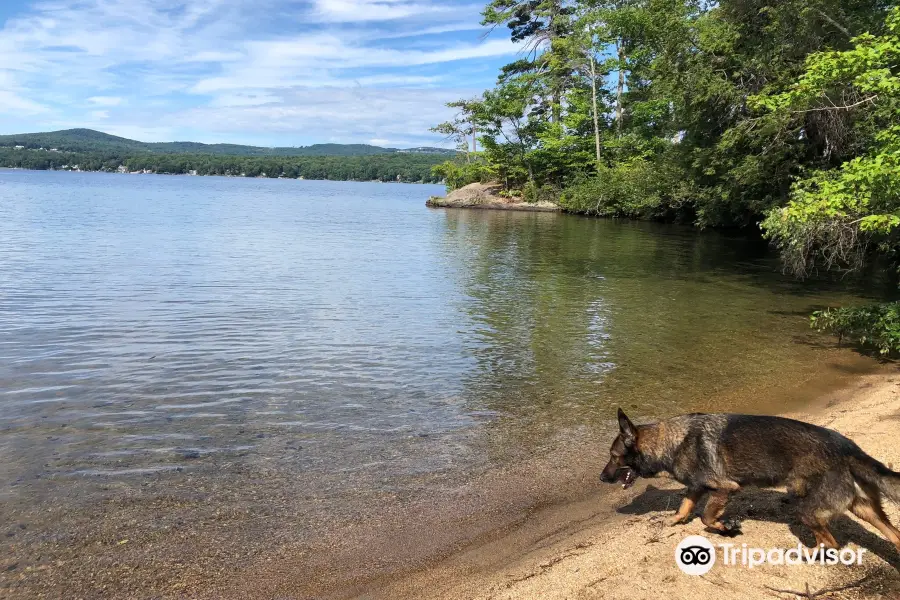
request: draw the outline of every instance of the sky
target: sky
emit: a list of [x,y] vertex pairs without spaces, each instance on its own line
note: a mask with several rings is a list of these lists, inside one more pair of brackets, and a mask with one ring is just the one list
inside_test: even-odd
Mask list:
[[385,146],[453,145],[427,129],[453,116],[444,103],[475,96],[493,84],[500,66],[514,59],[518,51],[505,30],[489,31],[479,24],[483,3],[464,0],[119,0],[0,0],[0,133],[19,133],[84,127],[143,141],[226,142],[270,146],[295,146],[316,143],[367,143]]

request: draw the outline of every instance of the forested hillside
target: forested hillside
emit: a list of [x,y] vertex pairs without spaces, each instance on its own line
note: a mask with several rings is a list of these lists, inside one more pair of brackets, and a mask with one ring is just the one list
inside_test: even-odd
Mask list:
[[0,135],[0,147],[22,146],[28,149],[40,149],[76,152],[111,153],[189,153],[215,155],[248,156],[361,156],[392,153],[453,155],[455,151],[439,148],[425,147],[402,150],[362,144],[317,144],[309,146],[287,147],[263,147],[229,144],[206,144],[195,142],[170,142],[148,143],[120,137],[89,129],[71,129],[52,132]]
[[[474,135],[480,149],[436,168],[452,188],[476,180],[500,180],[510,194],[557,199],[568,210],[589,214],[678,221],[704,226],[761,228],[783,253],[787,269],[802,277],[816,270],[853,271],[878,256],[895,265],[900,209],[900,16],[895,2],[867,0],[492,0],[483,11],[483,24],[504,29],[527,48],[521,58],[501,69],[494,89],[450,104],[459,111],[455,120],[434,127],[469,148]],[[819,313],[816,324],[874,345],[883,351],[900,349],[900,309],[892,303],[875,310]]]
[[440,177],[432,172],[433,166],[443,160],[443,156],[432,154],[405,154],[397,153],[362,156],[312,156],[278,157],[235,156],[186,153],[175,154],[116,152],[58,152],[0,147],[0,167],[46,170],[68,170],[120,172],[144,172],[165,174],[221,175],[255,177],[280,177],[314,179],[439,183]]

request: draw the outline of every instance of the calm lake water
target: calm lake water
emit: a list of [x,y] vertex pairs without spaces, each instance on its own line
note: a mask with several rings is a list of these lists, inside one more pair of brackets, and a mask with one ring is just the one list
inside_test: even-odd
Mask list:
[[[590,435],[606,430],[616,405],[647,417],[691,410],[777,411],[870,364],[809,331],[807,314],[818,306],[859,301],[863,295],[846,284],[801,284],[783,276],[762,241],[734,234],[552,214],[426,209],[425,198],[444,191],[436,186],[245,179],[0,171],[0,523],[12,524],[0,548],[12,567],[0,584],[23,593],[43,586],[24,575],[25,567],[67,563],[53,572],[83,593],[79,562],[127,538],[109,569],[111,581],[122,581],[113,564],[165,561],[168,546],[184,562],[214,560],[220,550],[239,544],[241,555],[277,543],[283,545],[344,525],[388,500],[397,502],[545,449],[555,434],[575,428]],[[290,532],[266,528],[269,517],[292,521]],[[184,559],[192,529],[206,536]]]

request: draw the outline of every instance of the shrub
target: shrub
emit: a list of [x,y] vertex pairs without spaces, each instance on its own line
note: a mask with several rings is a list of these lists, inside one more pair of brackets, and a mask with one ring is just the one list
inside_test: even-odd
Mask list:
[[601,216],[610,216],[640,218],[655,218],[663,211],[660,190],[660,176],[649,161],[641,159],[635,159],[609,167],[604,166],[595,175],[575,181],[565,189],[560,199],[560,204],[569,211]]
[[496,178],[496,171],[483,159],[477,158],[471,162],[464,162],[460,159],[450,160],[432,167],[432,175],[445,181],[448,193],[472,183],[485,183]]
[[895,354],[900,350],[900,302],[892,302],[859,307],[831,308],[815,312],[811,317],[811,326],[821,332],[828,332],[838,336],[841,341],[846,338],[865,346],[876,348],[882,355]]
[[560,189],[548,184],[539,185],[529,182],[525,184],[520,196],[528,203],[534,203],[547,202],[558,203],[560,196]]

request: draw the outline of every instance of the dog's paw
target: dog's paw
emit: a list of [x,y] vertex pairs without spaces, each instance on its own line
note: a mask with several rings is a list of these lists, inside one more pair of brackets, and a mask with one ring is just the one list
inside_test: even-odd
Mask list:
[[664,524],[669,527],[681,525],[687,523],[691,518],[691,516],[683,517],[677,515],[673,515],[664,519]]
[[741,521],[736,518],[728,518],[707,526],[707,530],[727,537],[733,537],[741,534]]
[[740,519],[736,518],[731,518],[721,521],[723,527],[722,534],[728,536],[734,536],[738,535],[742,533],[741,528],[742,523]]

